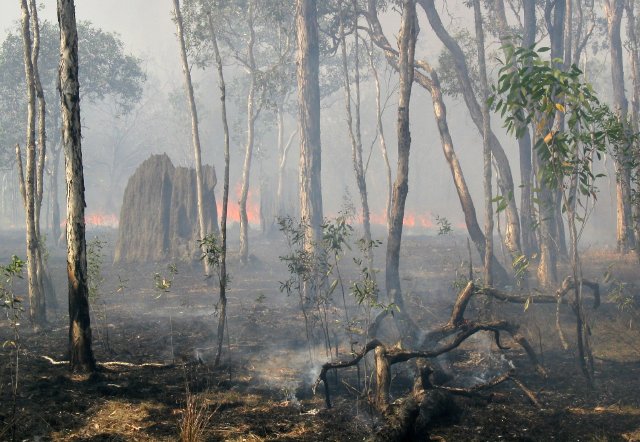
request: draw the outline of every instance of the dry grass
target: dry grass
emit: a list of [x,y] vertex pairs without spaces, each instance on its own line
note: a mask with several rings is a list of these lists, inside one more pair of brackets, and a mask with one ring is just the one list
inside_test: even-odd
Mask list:
[[187,387],[185,402],[182,412],[182,416],[179,424],[180,432],[180,436],[179,440],[182,442],[199,442],[205,440],[205,435],[209,424],[216,411],[210,412],[208,402],[204,396],[193,394]]

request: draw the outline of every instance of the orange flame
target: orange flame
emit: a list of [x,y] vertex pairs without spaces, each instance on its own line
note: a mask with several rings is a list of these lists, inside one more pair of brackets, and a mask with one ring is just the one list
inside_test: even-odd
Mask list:
[[[103,213],[95,212],[93,213],[85,213],[85,226],[117,228],[119,224],[119,220],[116,214],[108,213]],[[66,226],[66,218],[60,223],[60,227],[63,228]]]
[[[254,200],[253,192],[249,189],[247,200],[247,217],[250,225],[260,225],[260,209],[258,204]],[[230,198],[228,203],[227,222],[240,222],[240,216],[238,200],[240,195],[240,185],[238,184],[235,191],[236,195],[236,199]],[[221,218],[222,212],[222,202],[220,198],[217,202],[218,217]]]

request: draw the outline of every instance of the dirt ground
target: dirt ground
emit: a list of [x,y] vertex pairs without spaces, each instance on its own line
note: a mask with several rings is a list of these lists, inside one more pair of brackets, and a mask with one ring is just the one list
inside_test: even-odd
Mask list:
[[[50,326],[35,334],[24,317],[19,327],[18,386],[15,401],[11,388],[16,359],[16,350],[7,345],[0,349],[0,440],[57,441],[147,441],[178,440],[182,423],[195,413],[205,420],[204,440],[253,441],[271,440],[330,441],[367,440],[382,423],[357,390],[372,368],[370,363],[329,376],[335,406],[327,410],[320,390],[314,395],[311,388],[325,355],[321,349],[314,349],[314,363],[310,363],[304,323],[296,298],[280,292],[280,282],[287,278],[286,265],[277,258],[287,251],[280,236],[252,238],[252,263],[242,268],[232,256],[228,335],[221,367],[214,368],[217,286],[203,277],[200,264],[175,263],[177,272],[173,275],[166,263],[112,266],[113,231],[89,232],[107,241],[99,296],[92,304],[94,349],[101,370],[89,377],[71,374],[64,363],[68,336],[65,302],[64,250],[51,249],[50,264],[60,308],[49,316]],[[543,408],[534,407],[520,389],[509,381],[472,398],[455,398],[460,412],[433,423],[428,440],[451,441],[640,441],[640,324],[638,315],[622,310],[607,297],[607,290],[623,280],[631,296],[640,279],[637,262],[631,257],[623,258],[604,250],[585,252],[585,276],[602,281],[609,264],[613,279],[603,286],[603,305],[597,310],[588,309],[595,360],[595,389],[589,390],[576,364],[575,349],[563,350],[555,330],[555,306],[495,304],[495,316],[517,321],[550,372],[546,380],[536,374],[518,345],[502,352],[487,337],[478,336],[439,361],[453,377],[451,385],[470,386],[513,366],[522,382],[536,394]],[[454,284],[466,273],[467,247],[464,237],[407,235],[403,240],[402,283],[411,315],[426,331],[446,321],[458,290]],[[399,365],[392,381],[392,398],[400,398],[410,390],[410,365]],[[3,234],[0,264],[6,264],[12,254],[25,255],[18,234]],[[569,343],[575,326],[570,310],[566,307],[561,316]],[[345,284],[358,276],[350,257],[343,258]],[[0,343],[14,338],[10,322],[0,320]],[[384,339],[391,344],[395,338],[392,320],[387,320]],[[376,266],[383,267],[383,247],[376,250]],[[24,297],[25,281],[17,281],[15,292]],[[347,292],[347,302],[354,316],[358,310]],[[348,348],[339,347],[340,357],[348,357]],[[336,312],[343,301],[336,295]]]

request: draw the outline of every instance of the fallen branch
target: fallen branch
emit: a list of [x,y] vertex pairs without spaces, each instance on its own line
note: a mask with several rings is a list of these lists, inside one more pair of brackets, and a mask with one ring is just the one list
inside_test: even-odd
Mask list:
[[[109,361],[105,362],[101,362],[97,363],[98,366],[109,367],[117,366],[137,368],[145,368],[149,367],[154,368],[171,368],[175,366],[174,364],[154,363],[155,362],[143,363],[139,364],[121,361]],[[42,355],[41,357],[48,362],[53,365],[64,365],[69,364],[69,360],[64,360],[58,361],[46,355]]]

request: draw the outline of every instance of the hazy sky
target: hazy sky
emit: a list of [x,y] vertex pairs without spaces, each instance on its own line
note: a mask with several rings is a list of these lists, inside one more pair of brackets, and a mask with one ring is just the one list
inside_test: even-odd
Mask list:
[[[177,43],[174,33],[176,28],[171,20],[172,2],[167,0],[76,0],[76,14],[78,20],[87,20],[106,31],[117,32],[125,43],[126,51],[144,59],[147,64],[147,70],[157,72],[160,77],[171,78],[180,74]],[[19,0],[0,0],[0,35],[3,41],[9,30],[14,28],[21,15]],[[41,20],[46,19],[56,22],[56,2],[52,0],[47,0],[39,3],[45,6],[40,13]]]

